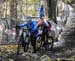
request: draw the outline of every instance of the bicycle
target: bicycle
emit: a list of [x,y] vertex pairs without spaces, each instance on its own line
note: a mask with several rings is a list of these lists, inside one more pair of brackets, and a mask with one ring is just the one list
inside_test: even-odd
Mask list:
[[47,44],[47,47],[44,47],[46,48],[44,49],[49,50],[47,49],[48,46],[48,49],[49,47],[52,52],[53,48],[54,38],[48,33],[49,34],[48,37],[48,41],[46,41],[47,39],[46,35],[44,33],[43,29],[41,27],[40,31],[41,29],[41,33],[38,37],[40,38],[38,39],[40,44],[39,49],[45,46],[43,46],[44,42],[48,43]]
[[22,47],[23,47],[25,53],[27,50],[28,50],[30,41],[30,31],[29,33],[28,29],[21,28],[19,34],[18,39],[17,37],[18,42],[17,51],[17,56],[19,54],[21,46]]

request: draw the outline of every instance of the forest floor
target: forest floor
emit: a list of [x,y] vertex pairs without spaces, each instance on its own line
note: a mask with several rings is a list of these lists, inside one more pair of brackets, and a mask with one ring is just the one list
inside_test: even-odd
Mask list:
[[[46,50],[45,49],[41,49],[35,53],[35,54],[30,52],[26,52],[26,54],[24,57],[22,54],[18,55],[16,55],[17,47],[17,45],[0,45],[0,61],[53,61],[60,60],[71,61],[75,61],[75,47],[69,48],[56,49],[52,51]],[[32,50],[31,48],[30,50]]]

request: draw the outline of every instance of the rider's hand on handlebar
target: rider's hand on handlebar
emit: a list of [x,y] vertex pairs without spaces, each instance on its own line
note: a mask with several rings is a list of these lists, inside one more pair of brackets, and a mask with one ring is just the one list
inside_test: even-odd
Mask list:
[[16,28],[20,28],[17,24],[16,27]]

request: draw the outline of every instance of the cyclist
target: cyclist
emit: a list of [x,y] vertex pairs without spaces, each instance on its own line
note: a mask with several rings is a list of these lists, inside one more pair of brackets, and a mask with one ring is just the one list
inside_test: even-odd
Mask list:
[[[48,38],[51,27],[51,25],[47,18],[45,20],[44,17],[41,17],[39,23],[38,21],[38,26],[41,26],[43,31],[42,36],[42,41],[44,41],[43,47],[44,46],[48,43]],[[45,37],[46,35],[46,39],[45,41]]]
[[[51,25],[48,20],[48,18],[49,17],[45,16],[44,11],[44,7],[43,3],[42,3],[39,9],[39,17],[40,19],[38,23],[38,26],[40,26],[44,29],[41,30],[43,30],[42,37],[42,41],[44,41],[43,47],[44,46],[47,44],[48,40],[48,31],[50,31]],[[45,41],[45,37],[46,35],[46,39]]]
[[17,27],[25,27],[26,26],[29,30],[31,33],[31,44],[33,47],[33,53],[36,53],[36,37],[37,39],[36,35],[38,34],[38,30],[37,23],[35,20],[34,22],[30,16],[26,24],[26,22],[25,22],[21,24],[17,25]]

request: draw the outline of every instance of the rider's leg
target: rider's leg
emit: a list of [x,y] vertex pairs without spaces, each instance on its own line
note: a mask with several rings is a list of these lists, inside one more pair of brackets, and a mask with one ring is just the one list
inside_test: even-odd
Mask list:
[[48,36],[49,36],[48,32],[45,33],[46,37],[46,45],[48,42]]
[[36,38],[34,36],[33,41],[34,42],[33,45],[34,53],[36,53]]
[[26,45],[22,48],[24,48],[24,52],[26,52]]
[[42,36],[42,40],[44,43],[43,42],[43,47],[44,47],[46,43],[45,40],[45,34],[43,32]]
[[36,38],[32,36],[31,37],[31,44],[33,47],[33,52],[36,53]]

